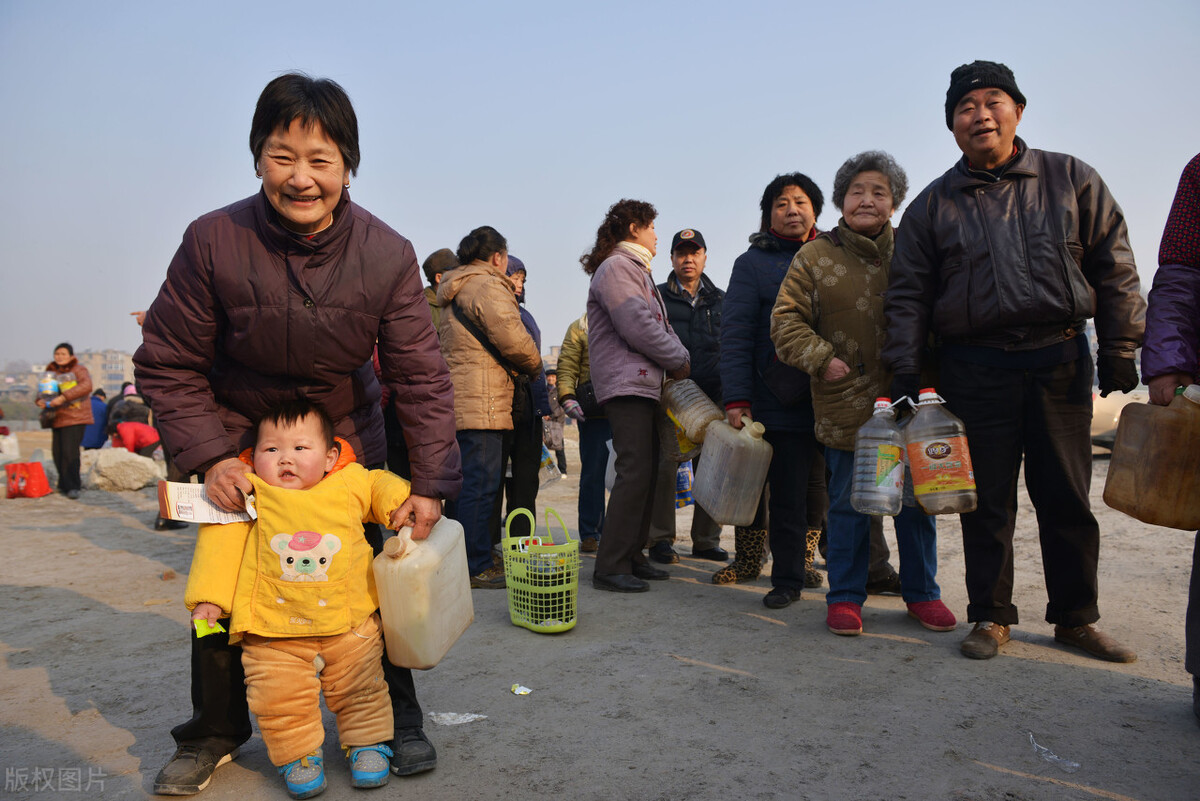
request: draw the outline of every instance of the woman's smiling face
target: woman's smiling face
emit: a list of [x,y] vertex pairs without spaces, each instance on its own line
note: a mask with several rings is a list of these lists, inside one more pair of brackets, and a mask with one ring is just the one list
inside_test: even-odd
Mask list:
[[318,121],[306,125],[297,117],[285,128],[281,126],[266,139],[258,165],[267,199],[282,218],[284,226],[297,233],[312,234],[329,226],[333,219],[333,211],[340,200],[347,174],[341,151]]

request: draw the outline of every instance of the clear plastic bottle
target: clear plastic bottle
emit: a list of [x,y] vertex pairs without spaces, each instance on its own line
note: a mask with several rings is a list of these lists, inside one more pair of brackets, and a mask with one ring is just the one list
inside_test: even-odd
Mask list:
[[876,398],[873,415],[859,428],[855,439],[854,464],[851,491],[851,506],[862,514],[895,516],[901,512],[904,483],[904,440],[897,425],[889,397]]
[[932,387],[921,390],[916,412],[911,423],[906,426],[907,453],[914,483],[914,493],[919,504],[926,513],[932,515],[972,512],[978,504],[973,470],[964,425],[960,419],[944,408],[944,401]]
[[712,422],[725,419],[725,413],[690,379],[666,380],[663,390],[663,398],[668,410],[683,428],[688,439],[694,443],[703,443],[707,427]]
[[57,375],[47,370],[39,380],[38,387],[38,395],[44,399],[51,399],[55,397],[59,394],[59,383]]

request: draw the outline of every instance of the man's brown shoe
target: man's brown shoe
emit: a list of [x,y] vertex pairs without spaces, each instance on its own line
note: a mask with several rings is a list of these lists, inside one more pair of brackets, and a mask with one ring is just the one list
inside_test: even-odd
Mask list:
[[975,659],[989,659],[997,655],[1001,646],[1009,642],[1010,638],[1010,626],[1000,625],[990,621],[981,621],[975,623],[974,627],[960,645],[960,649],[964,656]]
[[1136,653],[1130,648],[1121,645],[1112,638],[1089,624],[1075,627],[1056,625],[1054,632],[1055,641],[1076,647],[1096,657],[1110,662],[1129,663],[1136,661]]

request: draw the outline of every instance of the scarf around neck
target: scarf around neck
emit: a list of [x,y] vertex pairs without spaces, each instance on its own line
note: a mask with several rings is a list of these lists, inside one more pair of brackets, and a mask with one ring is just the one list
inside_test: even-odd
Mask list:
[[648,249],[636,243],[629,241],[622,241],[617,244],[617,248],[625,250],[636,258],[644,267],[649,272],[651,269],[651,262],[653,255]]

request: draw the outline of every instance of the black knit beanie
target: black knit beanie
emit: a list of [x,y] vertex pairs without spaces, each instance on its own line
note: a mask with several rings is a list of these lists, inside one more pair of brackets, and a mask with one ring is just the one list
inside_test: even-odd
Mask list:
[[969,64],[960,65],[952,73],[950,83],[946,96],[945,111],[947,128],[953,130],[953,112],[959,101],[969,92],[981,88],[998,88],[1008,93],[1020,105],[1026,105],[1026,98],[1017,87],[1013,72],[1003,63],[977,60]]

